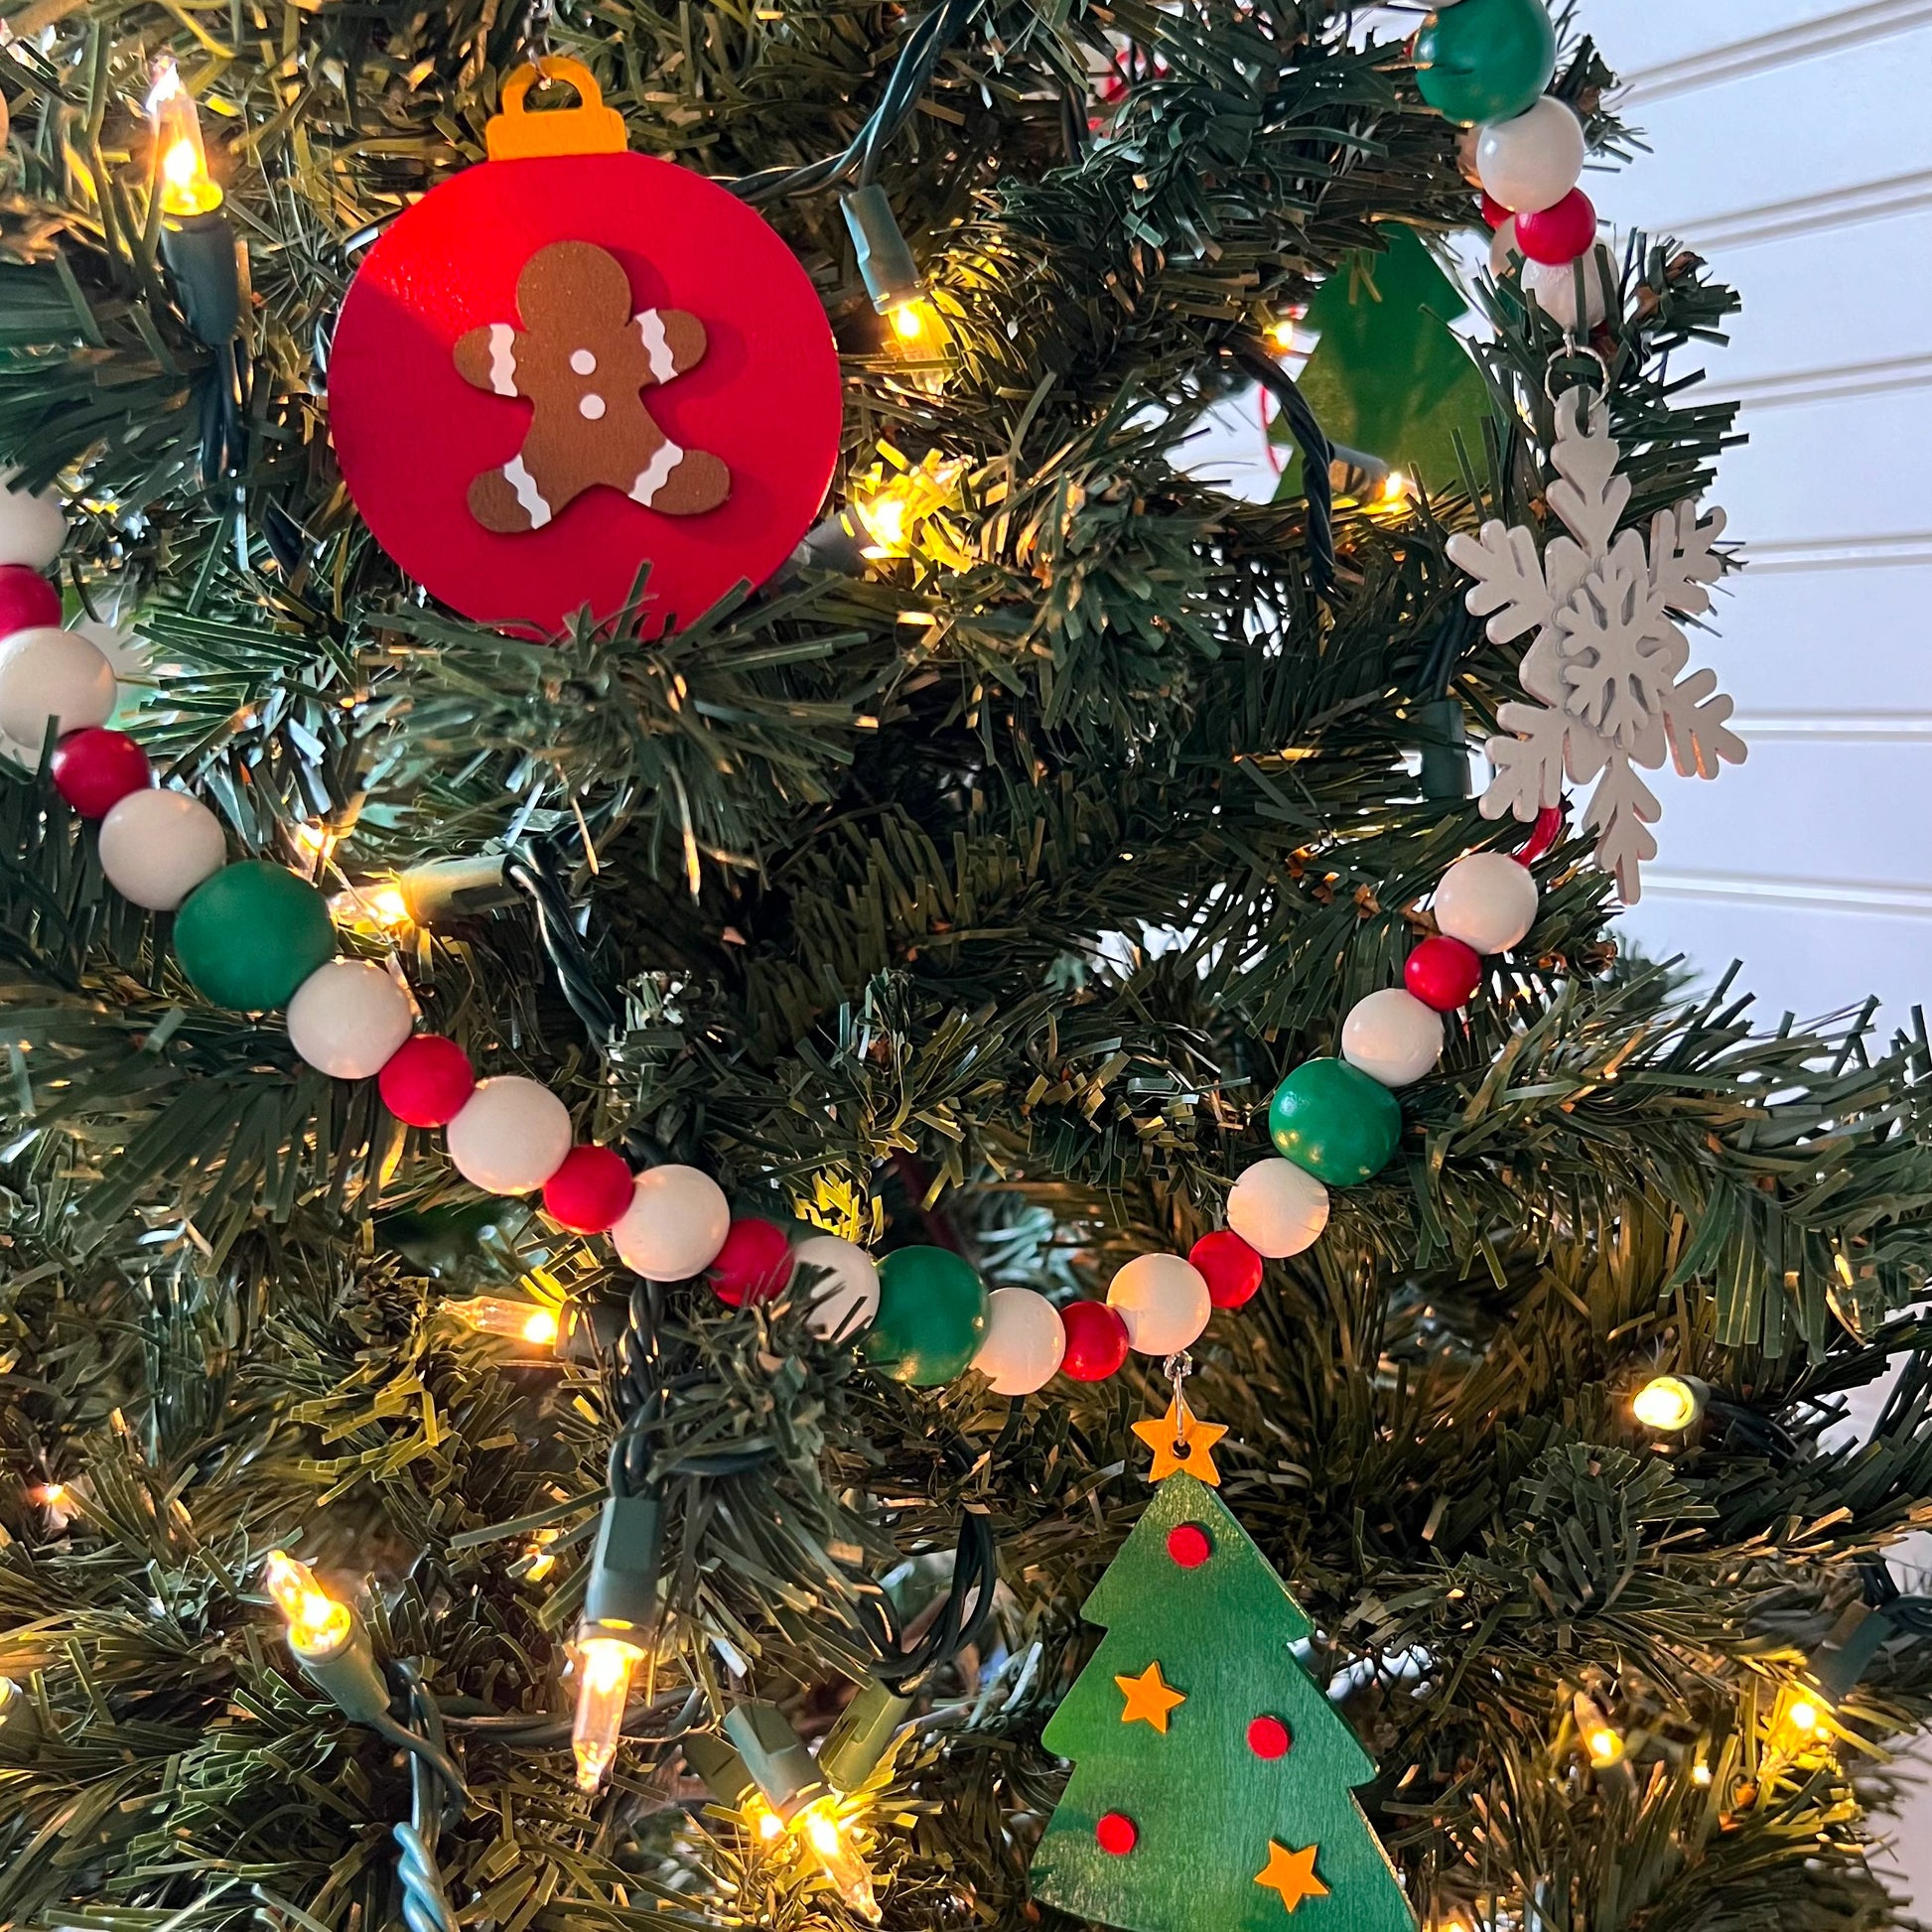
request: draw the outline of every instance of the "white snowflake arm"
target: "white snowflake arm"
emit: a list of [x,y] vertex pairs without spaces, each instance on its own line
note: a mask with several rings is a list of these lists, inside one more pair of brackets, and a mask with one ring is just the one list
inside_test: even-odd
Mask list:
[[1607,407],[1593,405],[1587,422],[1582,418],[1583,390],[1580,385],[1566,392],[1557,405],[1557,440],[1552,450],[1552,461],[1561,478],[1548,491],[1550,505],[1591,558],[1606,554],[1630,495],[1630,481],[1616,472],[1621,452],[1607,430]]
[[1532,531],[1522,526],[1511,527],[1493,518],[1482,525],[1478,537],[1456,532],[1446,548],[1450,561],[1475,580],[1464,601],[1471,614],[1487,619],[1487,634],[1493,642],[1505,643],[1549,621],[1554,610]]
[[1662,814],[1658,801],[1625,759],[1612,759],[1592,794],[1585,824],[1596,833],[1596,861],[1614,873],[1622,901],[1627,905],[1637,903],[1641,893],[1640,865],[1655,858],[1658,848],[1649,828]]
[[1562,802],[1568,729],[1565,715],[1555,708],[1508,704],[1500,708],[1497,719],[1503,730],[1489,738],[1485,747],[1495,772],[1480,801],[1480,811],[1486,818],[1499,818],[1508,813],[1527,823],[1541,810]]
[[1681,774],[1715,778],[1722,763],[1741,763],[1746,759],[1748,747],[1727,725],[1734,707],[1729,696],[1718,692],[1716,673],[1705,667],[1674,685],[1662,697],[1660,706],[1676,768]]
[[1700,615],[1713,608],[1708,586],[1715,584],[1724,572],[1724,560],[1713,548],[1727,526],[1725,512],[1717,507],[1703,523],[1698,520],[1696,503],[1686,499],[1656,513],[1652,521],[1649,549],[1652,582],[1666,609],[1684,617]]

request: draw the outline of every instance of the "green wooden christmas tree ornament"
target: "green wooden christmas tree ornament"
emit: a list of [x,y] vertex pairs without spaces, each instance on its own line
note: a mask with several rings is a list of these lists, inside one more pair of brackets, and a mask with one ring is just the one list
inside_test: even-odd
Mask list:
[[1556,37],[1544,0],[1455,0],[1429,15],[1415,37],[1412,56],[1418,86],[1425,100],[1449,120],[1464,125],[1510,118],[1526,111],[1547,87],[1556,68]]
[[[1451,326],[1469,307],[1462,293],[1412,229],[1389,226],[1381,230],[1387,245],[1381,252],[1351,254],[1335,267],[1310,305],[1305,327],[1320,337],[1298,382],[1333,444],[1372,457],[1435,489],[1454,483],[1461,475],[1457,438],[1471,463],[1481,465],[1492,400],[1476,366]],[[1299,453],[1285,470],[1278,497],[1297,497],[1303,492]],[[1294,441],[1279,418],[1271,429],[1271,439],[1289,448]]]
[[1377,1769],[1345,1722],[1289,1649],[1312,1627],[1269,1563],[1210,1487],[1183,1473],[1169,1476],[1081,1611],[1107,1633],[1044,1731],[1045,1746],[1076,1766],[1042,1837],[1032,1872],[1034,1897],[1078,1917],[1135,1932],[1414,1932],[1416,1921],[1394,1867],[1350,1792]]
[[946,1383],[965,1370],[984,1338],[988,1316],[989,1295],[976,1270],[958,1254],[932,1246],[912,1246],[892,1251],[880,1262],[880,1302],[876,1317],[861,1340],[867,1356],[892,1378],[922,1388]]
[[191,895],[176,917],[173,944],[182,970],[201,994],[214,1005],[248,1013],[281,1008],[309,975],[336,955],[336,935],[324,895],[282,866],[259,860],[230,865],[210,877]]
[[1375,1175],[1393,1157],[1401,1135],[1401,1106],[1388,1088],[1345,1060],[1323,1057],[1302,1062],[1279,1085],[1270,1107],[1270,1135],[1279,1153],[1332,1187],[1356,1184]]

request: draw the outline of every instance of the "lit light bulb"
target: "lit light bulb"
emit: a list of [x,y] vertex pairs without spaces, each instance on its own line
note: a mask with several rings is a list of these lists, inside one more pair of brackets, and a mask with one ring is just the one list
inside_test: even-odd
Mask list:
[[152,130],[163,211],[180,218],[207,213],[220,207],[223,195],[208,173],[197,106],[172,61],[161,62],[145,105]]
[[1284,318],[1274,324],[1269,331],[1269,338],[1276,349],[1285,354],[1294,352],[1297,346],[1296,325],[1293,318]]
[[264,1561],[263,1585],[287,1621],[287,1639],[298,1656],[312,1660],[327,1657],[343,1647],[352,1633],[353,1621],[349,1607],[331,1598],[318,1583],[308,1566],[280,1551],[272,1551]]
[[1818,1707],[1808,1700],[1800,1698],[1792,1703],[1786,1714],[1787,1725],[1794,1730],[1806,1736],[1815,1733],[1823,1720]]
[[1632,1400],[1632,1411],[1638,1421],[1654,1430],[1675,1433],[1689,1428],[1703,1413],[1704,1404],[1700,1390],[1685,1378],[1668,1374],[1655,1377]]
[[1700,1761],[1693,1766],[1691,1774],[1693,1782],[1700,1787],[1709,1787],[1713,1781],[1713,1771],[1707,1763]]
[[312,860],[319,858],[327,852],[335,840],[334,829],[322,821],[300,821],[291,828],[292,840],[300,853]]
[[1587,1733],[1585,1740],[1591,1766],[1599,1770],[1611,1768],[1623,1761],[1625,1750],[1623,1737],[1606,1724],[1593,1728]]
[[755,1800],[757,1833],[764,1843],[774,1842],[784,1834],[784,1823],[777,1813],[760,1800]]
[[907,544],[908,504],[906,497],[897,490],[889,488],[854,502],[854,511],[871,541],[864,553],[874,558],[903,554]]
[[903,342],[916,342],[928,332],[932,319],[932,313],[927,303],[920,299],[915,298],[899,304],[892,312],[892,322],[896,335]]
[[42,1486],[32,1493],[32,1500],[42,1507],[51,1510],[59,1510],[65,1507],[69,1496],[66,1484],[54,1482]]
[[444,1308],[477,1330],[544,1349],[553,1348],[561,1328],[555,1311],[532,1303],[489,1295],[446,1302]]
[[876,1925],[881,1919],[869,1870],[852,1838],[850,1826],[839,1814],[836,1798],[828,1794],[803,1809],[793,1827],[847,1907]]
[[641,1648],[625,1639],[606,1634],[582,1638],[576,1647],[580,1684],[572,1735],[579,1789],[594,1794],[608,1775],[619,1751],[631,1676],[645,1655]]
[[1406,508],[1411,483],[1404,472],[1397,470],[1389,473],[1381,486],[1379,507],[1389,510]]

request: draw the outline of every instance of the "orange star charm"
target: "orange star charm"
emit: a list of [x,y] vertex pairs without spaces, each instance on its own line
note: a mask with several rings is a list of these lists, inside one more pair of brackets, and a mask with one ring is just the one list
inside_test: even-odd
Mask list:
[[1302,1851],[1291,1851],[1271,1838],[1269,1865],[1254,1879],[1257,1884],[1275,1889],[1280,1893],[1288,1912],[1292,1915],[1304,1898],[1327,1896],[1330,1889],[1313,1874],[1318,1846],[1312,1845]]
[[1115,1682],[1126,1698],[1121,1723],[1145,1722],[1164,1735],[1169,1729],[1169,1713],[1185,1701],[1185,1694],[1173,1689],[1164,1682],[1159,1661],[1154,1661],[1138,1676],[1117,1675]]
[[1210,1451],[1228,1432],[1226,1426],[1208,1423],[1193,1415],[1177,1391],[1165,1417],[1133,1424],[1133,1433],[1154,1450],[1154,1463],[1148,1479],[1158,1482],[1176,1472],[1186,1473],[1210,1486],[1218,1486],[1219,1475]]

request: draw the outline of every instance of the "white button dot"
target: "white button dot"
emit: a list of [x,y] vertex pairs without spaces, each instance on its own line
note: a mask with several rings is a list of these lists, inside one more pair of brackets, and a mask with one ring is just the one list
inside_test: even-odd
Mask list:
[[580,348],[572,352],[570,359],[570,365],[573,370],[581,375],[588,375],[595,372],[597,365],[597,359],[593,351],[588,348]]
[[581,398],[578,406],[581,414],[587,419],[593,421],[601,419],[606,412],[606,401],[597,393],[589,393]]

